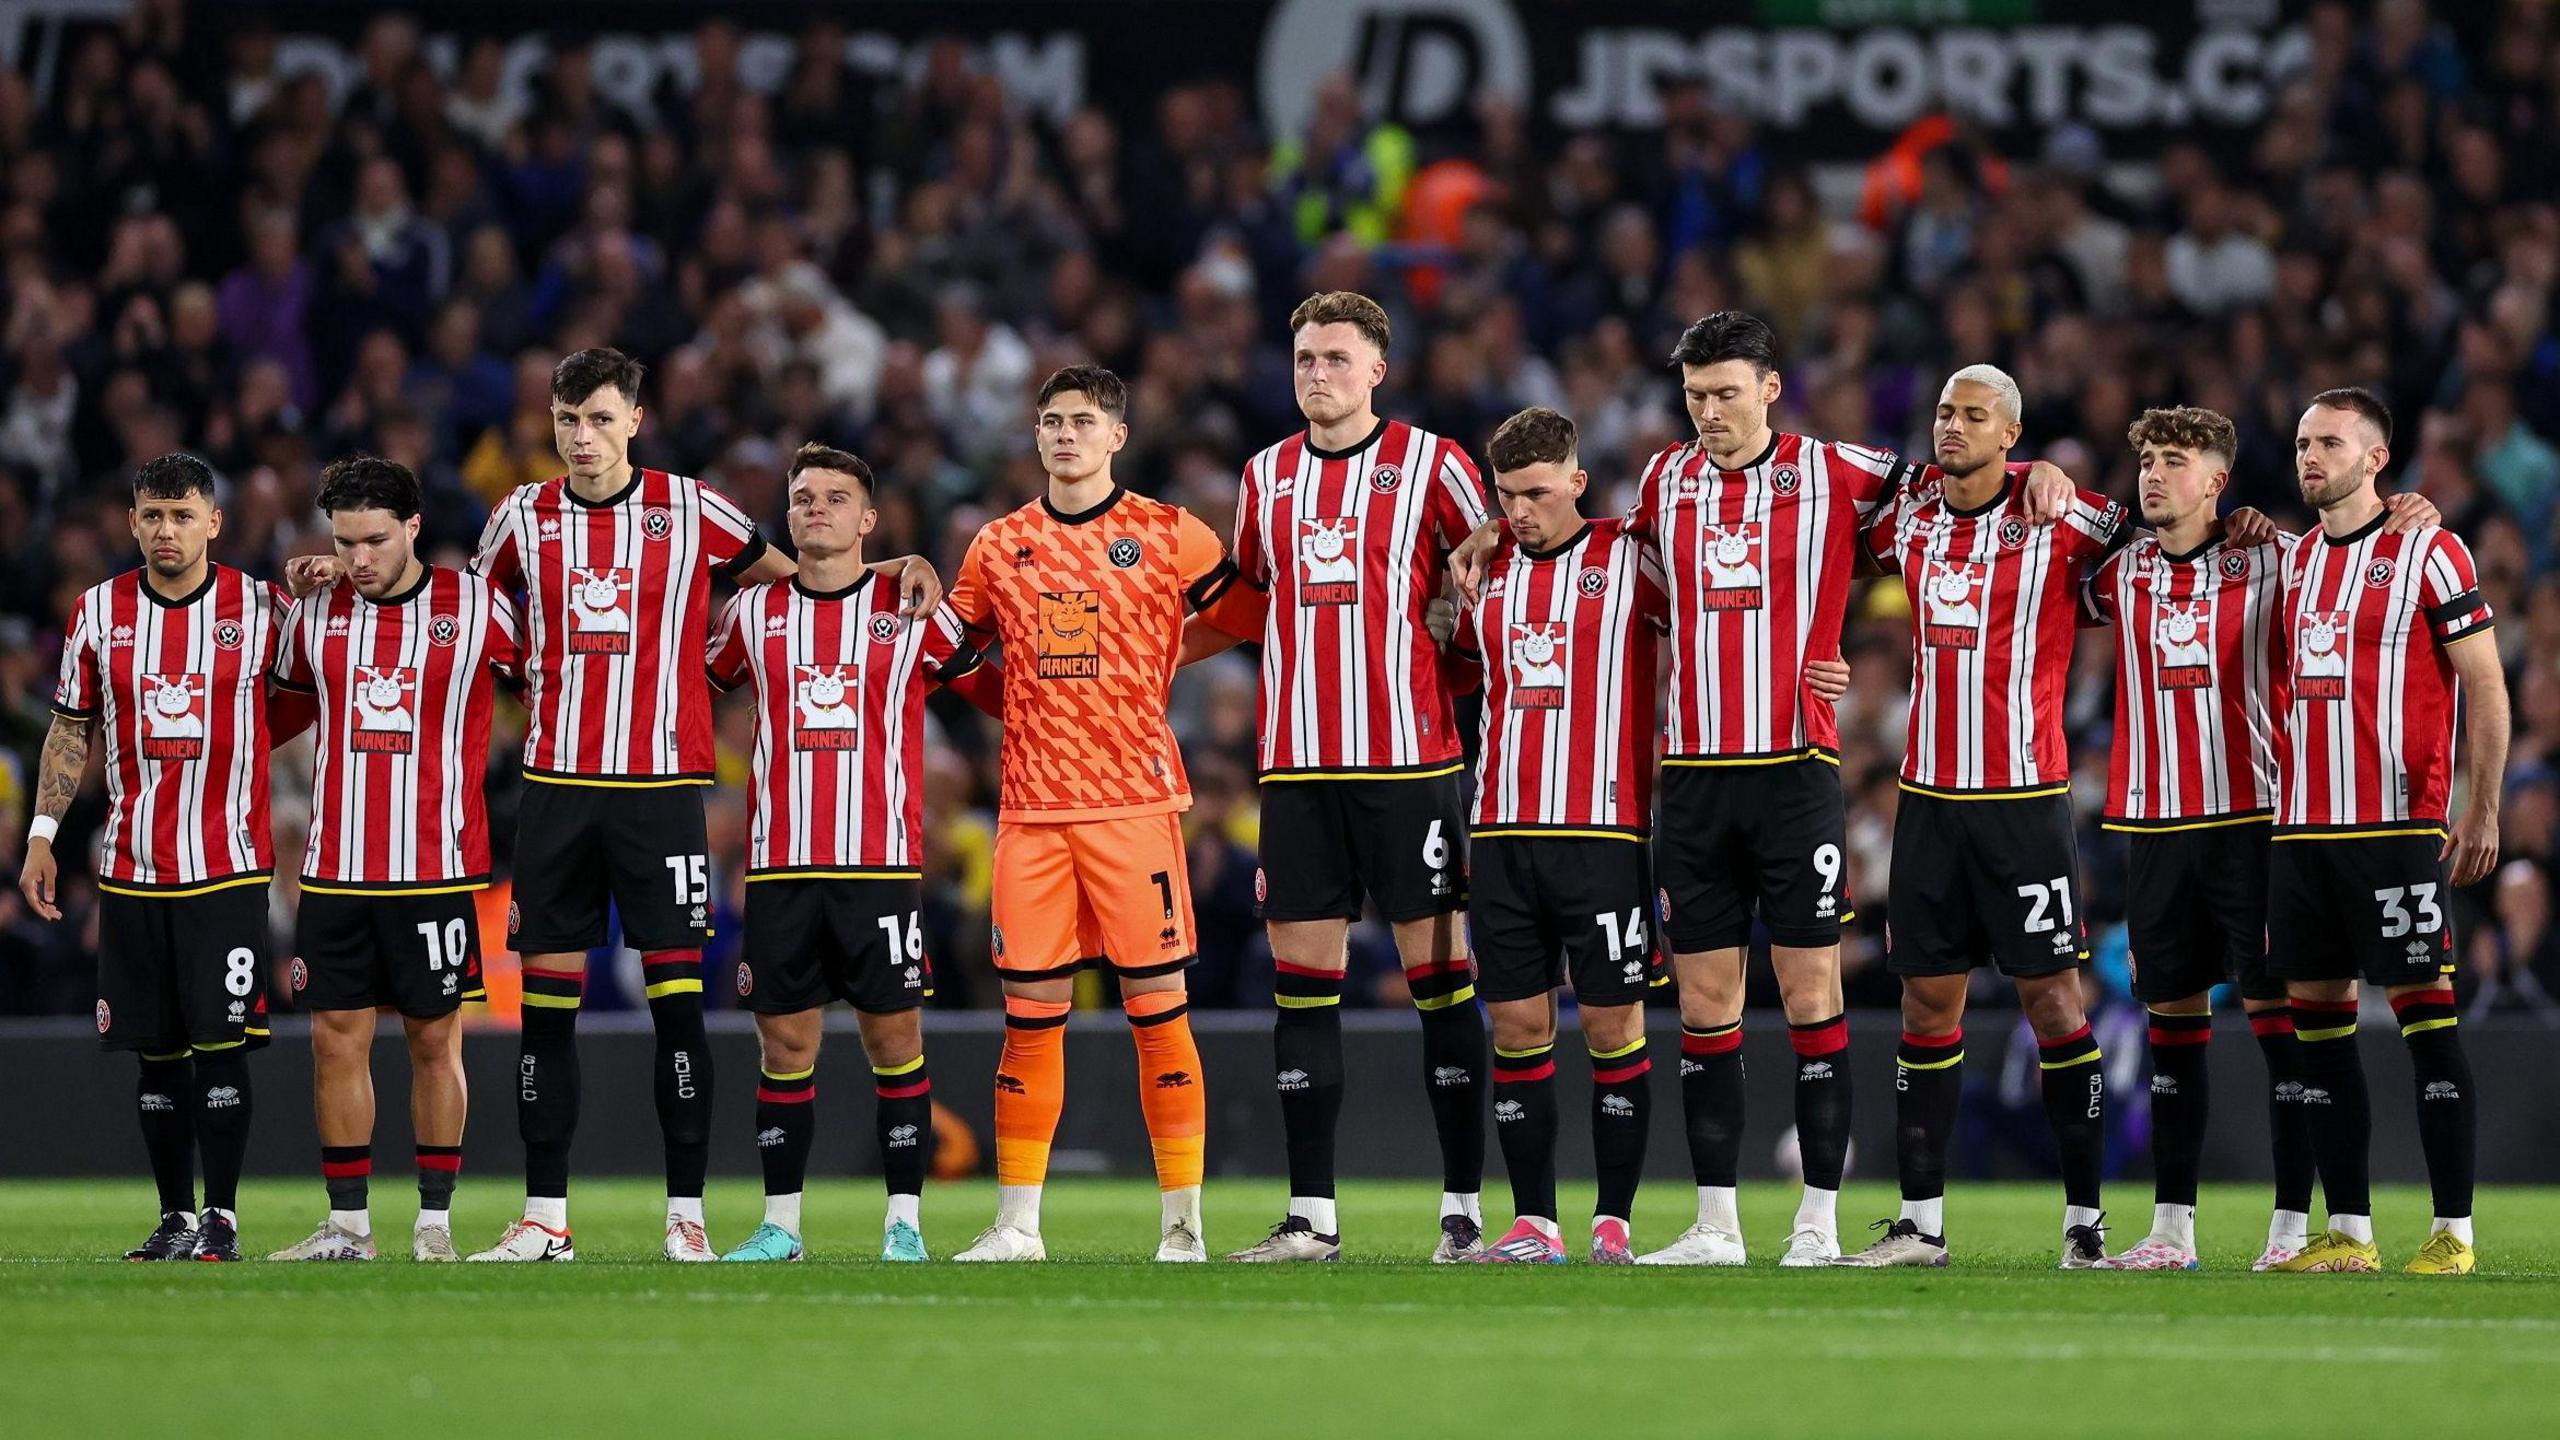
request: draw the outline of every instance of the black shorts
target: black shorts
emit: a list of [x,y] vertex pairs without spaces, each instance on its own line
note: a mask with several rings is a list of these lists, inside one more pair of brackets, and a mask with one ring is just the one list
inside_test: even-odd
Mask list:
[[2433,832],[2274,841],[2269,872],[2269,969],[2280,981],[2362,980],[2379,987],[2425,985],[2452,974],[2456,966],[2450,881],[2440,857],[2443,836]]
[[2013,978],[2039,977],[2073,969],[2087,959],[2085,922],[2080,917],[2074,829],[2068,795],[1950,799],[1905,789],[1898,798],[1889,887],[1889,969],[1898,975],[1958,975],[1988,961]]
[[102,891],[99,897],[99,960],[96,1023],[105,1049],[164,1054],[264,1047],[270,1034],[265,982],[272,949],[268,915],[269,881],[261,876],[255,881],[187,895],[158,896]]
[[1676,955],[1742,947],[1750,940],[1755,913],[1779,946],[1817,948],[1838,944],[1841,923],[1854,915],[1845,868],[1845,805],[1838,767],[1822,758],[1759,765],[1664,765],[1661,770],[1655,865],[1665,899],[1667,936]]
[[2199,995],[2227,981],[2236,982],[2245,1000],[2282,1000],[2287,991],[2267,969],[2267,908],[2270,826],[2252,822],[2192,829],[2130,832],[2127,925],[2135,998],[2148,1005]]
[[519,955],[587,951],[607,942],[608,901],[619,915],[624,943],[641,952],[701,949],[709,938],[711,901],[702,790],[694,785],[643,788],[529,781],[520,800],[509,944]]
[[297,916],[294,957],[288,968],[288,981],[301,1008],[312,1011],[363,1010],[387,1005],[412,1019],[434,1019],[452,1013],[463,1001],[485,1001],[475,891],[338,893],[304,890]]
[[776,876],[750,879],[745,907],[744,936],[734,980],[740,1007],[758,1014],[790,1014],[823,1007],[832,996],[866,1013],[883,1014],[918,1008],[933,992],[933,975],[919,926],[921,882],[915,879],[823,879]]
[[1283,923],[1360,917],[1364,895],[1390,923],[1457,912],[1466,906],[1465,821],[1458,774],[1412,778],[1267,780],[1260,786],[1262,868],[1256,883],[1262,918]]
[[1468,926],[1482,997],[1494,1002],[1543,997],[1569,978],[1576,999],[1587,1007],[1639,1004],[1654,981],[1668,977],[1653,945],[1651,859],[1642,840],[1495,835],[1472,840]]

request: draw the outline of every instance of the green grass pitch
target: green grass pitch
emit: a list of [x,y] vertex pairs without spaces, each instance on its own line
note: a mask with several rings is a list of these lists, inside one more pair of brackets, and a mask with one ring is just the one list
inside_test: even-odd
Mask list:
[[[148,1187],[127,1182],[0,1182],[0,1432],[28,1436],[751,1436],[1275,1436],[1959,1436],[2543,1434],[2560,1381],[2560,1190],[2490,1190],[2479,1204],[2484,1273],[2464,1280],[2249,1275],[2266,1203],[2256,1187],[2214,1187],[2202,1208],[2207,1270],[2193,1274],[2055,1273],[2058,1196],[2047,1186],[1960,1186],[1949,1202],[1956,1266],[1945,1272],[1792,1272],[1773,1267],[1794,1196],[1776,1185],[1746,1189],[1743,1211],[1756,1262],[1742,1271],[1425,1266],[1437,1192],[1418,1182],[1347,1185],[1341,1214],[1357,1260],[1330,1267],[1152,1267],[1155,1198],[1146,1182],[1066,1180],[1049,1194],[1047,1266],[878,1265],[875,1185],[829,1180],[808,1197],[812,1264],[675,1268],[655,1259],[661,1206],[653,1183],[625,1180],[581,1184],[573,1208],[581,1259],[566,1267],[101,1264],[148,1228]],[[245,1242],[261,1252],[297,1240],[323,1209],[318,1181],[256,1181],[244,1197]],[[1205,1207],[1213,1250],[1247,1244],[1279,1208],[1277,1181],[1213,1183]],[[939,1185],[926,1196],[926,1236],[938,1258],[964,1246],[992,1212],[991,1186]],[[465,1249],[488,1243],[512,1210],[513,1186],[466,1176],[457,1216]],[[2385,1260],[2401,1264],[2423,1236],[2426,1196],[2397,1188],[2378,1198]],[[740,1240],[760,1213],[752,1181],[715,1181],[709,1212],[715,1245]],[[1654,1184],[1636,1219],[1638,1244],[1663,1242],[1688,1218],[1688,1187]],[[377,1226],[404,1249],[413,1191],[387,1175],[376,1182]],[[1854,1184],[1843,1200],[1845,1239],[1891,1208],[1886,1187]],[[2119,1242],[2138,1234],[2148,1195],[2118,1187]]]

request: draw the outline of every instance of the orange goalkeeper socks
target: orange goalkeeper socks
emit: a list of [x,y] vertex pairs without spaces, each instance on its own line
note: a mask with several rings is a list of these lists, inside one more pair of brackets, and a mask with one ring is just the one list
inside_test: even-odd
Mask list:
[[1157,991],[1128,996],[1124,1002],[1138,1053],[1141,1099],[1160,1188],[1168,1191],[1201,1185],[1204,1169],[1206,1099],[1199,1053],[1188,1019],[1187,995],[1180,991]]
[[1063,1106],[1065,1023],[1071,1006],[1066,1002],[1037,1001],[1008,996],[1005,1001],[1006,1029],[996,1084],[994,1133],[998,1184],[1004,1186],[1038,1186],[1044,1183],[1051,1147]]

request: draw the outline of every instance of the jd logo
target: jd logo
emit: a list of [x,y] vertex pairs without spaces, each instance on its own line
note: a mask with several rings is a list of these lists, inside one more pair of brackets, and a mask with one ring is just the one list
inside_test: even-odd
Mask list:
[[1273,135],[1301,134],[1320,99],[1326,77],[1348,72],[1363,110],[1369,118],[1417,128],[1463,116],[1481,93],[1526,99],[1531,75],[1526,38],[1507,0],[1284,0],[1273,13],[1263,37],[1259,75],[1265,123]]

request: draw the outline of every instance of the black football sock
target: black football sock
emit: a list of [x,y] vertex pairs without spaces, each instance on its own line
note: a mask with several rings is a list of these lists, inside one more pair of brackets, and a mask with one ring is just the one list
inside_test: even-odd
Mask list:
[[703,1192],[707,1171],[713,1069],[704,1021],[700,951],[669,950],[643,954],[643,973],[655,1034],[656,1106],[664,1141],[667,1194],[671,1199],[698,1199]]
[[525,1153],[526,1196],[565,1200],[568,1190],[570,1146],[578,1123],[581,1097],[581,1072],[574,1028],[583,990],[582,973],[543,971],[529,966],[524,969],[517,1116]]
[[244,1164],[253,1106],[249,1073],[244,1050],[236,1047],[212,1052],[197,1051],[194,1061],[195,1130],[204,1180],[204,1208],[236,1211],[238,1185]]
[[2209,1109],[2208,1052],[2212,1026],[2211,1014],[2151,1012],[2148,1018],[2148,1038],[2153,1066],[2150,1092],[2156,1204],[2194,1207],[2197,1203],[2199,1168]]
[[1329,1200],[1335,1196],[1336,1137],[1345,1088],[1340,1006],[1345,975],[1277,962],[1275,982],[1276,1019],[1274,1032],[1275,1080],[1283,1120],[1290,1196]]
[[2370,1216],[2370,1097],[2357,1039],[2357,1001],[2326,1002],[2296,999],[2293,1004],[2303,1083],[2302,1099],[2323,1190],[2331,1215]]
[[923,1055],[905,1065],[874,1071],[877,1100],[876,1131],[887,1192],[892,1195],[921,1195],[933,1136],[931,1082]]
[[2460,1038],[2453,992],[2447,988],[2400,995],[2392,1001],[2413,1066],[2419,1134],[2429,1173],[2436,1219],[2462,1219],[2472,1215],[2476,1167],[2477,1102],[2472,1071]]
[[1738,1022],[1703,1030],[1683,1028],[1680,1072],[1686,1135],[1696,1186],[1732,1188],[1738,1184],[1739,1159],[1744,1125],[1744,1071],[1741,1053],[1742,1029]]
[[2104,1085],[2101,1050],[2086,1023],[2058,1040],[2038,1042],[2043,1103],[2057,1143],[2067,1206],[2096,1210],[2100,1206],[2105,1143],[2104,1120]]
[[1552,1042],[1527,1050],[1494,1052],[1492,1059],[1495,1127],[1510,1180],[1515,1217],[1538,1217],[1553,1222],[1557,1217],[1556,1147],[1559,1124],[1554,1081],[1554,1047]]
[[1591,1052],[1593,1072],[1592,1135],[1598,1187],[1594,1215],[1629,1220],[1643,1167],[1650,1124],[1650,1062],[1642,1036],[1630,1045],[1608,1054]]
[[421,1211],[445,1212],[450,1210],[461,1166],[462,1147],[421,1145],[415,1147],[417,1182]]
[[2310,1209],[2316,1171],[2309,1132],[2307,1109],[2303,1103],[2300,1049],[2291,1008],[2277,1007],[2251,1013],[2250,1023],[2268,1073],[2267,1091],[2274,1174],[2274,1209],[2305,1215]]
[[1942,1036],[1923,1036],[1904,1031],[1897,1056],[1897,1165],[1902,1199],[1907,1202],[1938,1200],[1944,1197],[1946,1162],[1960,1099],[1963,1032],[1959,1029]]
[[1476,1002],[1472,961],[1460,958],[1438,964],[1408,968],[1405,976],[1422,1024],[1423,1076],[1443,1159],[1445,1192],[1470,1196],[1481,1190],[1485,1154],[1484,1087],[1481,1078],[1490,1066],[1490,1046],[1482,1007]]
[[190,1052],[182,1050],[172,1055],[142,1055],[137,1086],[137,1114],[162,1212],[195,1212],[194,1075]]
[[1804,1183],[1808,1188],[1837,1191],[1843,1179],[1852,1116],[1851,1085],[1846,1054],[1849,1041],[1844,1014],[1826,1020],[1789,1026],[1789,1037],[1798,1059],[1794,1107]]
[[783,1075],[763,1070],[755,1096],[756,1141],[766,1196],[801,1194],[805,1188],[807,1162],[814,1138],[815,1072],[813,1068]]
[[333,1211],[354,1211],[367,1209],[372,1161],[370,1144],[357,1146],[322,1146],[321,1162],[329,1208]]

